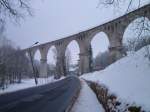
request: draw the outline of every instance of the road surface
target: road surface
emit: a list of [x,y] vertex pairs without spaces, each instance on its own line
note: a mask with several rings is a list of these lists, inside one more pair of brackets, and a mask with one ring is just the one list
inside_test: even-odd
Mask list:
[[72,102],[75,96],[79,91],[81,87],[80,82],[78,78],[73,76],[70,76],[60,81],[53,83],[40,86],[27,89],[15,92],[2,95],[0,95],[0,112],[65,112],[68,108]]

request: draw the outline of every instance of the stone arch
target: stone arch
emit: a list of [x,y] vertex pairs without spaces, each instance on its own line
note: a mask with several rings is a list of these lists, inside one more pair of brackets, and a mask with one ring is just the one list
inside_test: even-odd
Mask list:
[[[108,35],[105,32],[99,32],[94,35],[91,39],[90,43],[91,43],[92,50],[95,51],[95,49],[97,49],[98,46],[99,46],[98,50],[96,51],[98,53],[98,52],[104,52],[109,49],[109,45],[110,45],[109,38],[108,37]],[[95,45],[93,45],[93,42],[97,44],[98,41],[100,45],[96,45],[97,47],[95,47]],[[96,42],[94,42],[95,39],[97,39],[97,41]],[[95,54],[93,54],[95,56]],[[98,51],[98,50],[100,50]]]
[[[106,33],[101,31],[101,32],[96,33],[91,39],[90,43],[91,43],[92,54],[91,58],[92,56],[92,65],[91,65],[93,70],[99,70],[105,67],[105,66],[101,64],[101,63],[104,58],[100,56],[104,56],[105,53],[105,57],[109,58],[108,57],[108,54],[110,43],[108,36]],[[106,55],[107,53],[107,57]],[[106,58],[105,59],[106,61]]]
[[133,19],[132,18],[132,22],[131,20],[129,24],[128,22],[128,26],[127,24],[124,30],[122,38],[123,38],[122,41],[122,42],[124,45],[127,44],[127,41],[131,40],[131,41],[135,39],[137,39],[137,37],[140,38],[146,36],[150,36],[150,34],[147,34],[150,32],[146,31],[143,30],[139,28],[142,28],[144,25],[144,27],[148,27],[146,26],[147,24],[150,25],[150,19],[145,16],[139,16],[141,17],[137,17]]
[[146,9],[144,12],[140,12],[139,14],[127,15],[127,17],[124,17],[121,24],[122,25],[121,28],[122,26],[121,30],[122,34],[122,39],[123,37],[123,36],[126,30],[131,23],[140,18],[145,18],[149,20],[150,20],[150,15],[149,17],[150,13],[149,15]]
[[[94,37],[100,33],[104,33],[106,35],[110,45],[110,36],[108,30],[107,32],[108,28],[107,30],[105,25],[104,28],[101,28],[91,32],[89,32],[88,37],[90,42],[90,44],[93,39],[94,38],[96,38]],[[109,27],[109,26],[108,25],[108,27]]]
[[60,76],[65,76],[66,75],[65,66],[65,53],[66,41],[59,41],[54,44],[56,48],[57,52],[57,56],[56,67],[57,71],[56,69],[57,72],[55,78],[60,78]]
[[40,60],[41,58],[41,54],[40,49],[36,49],[34,52],[33,59],[35,60],[36,59]]
[[[51,54],[55,55],[52,53],[55,52],[56,54],[55,53],[56,57],[57,60],[57,50],[55,46],[56,45],[52,45],[48,48],[47,55],[47,61],[48,59],[49,60],[49,56],[53,57],[52,56]],[[57,62],[55,62],[53,63],[52,61],[53,64]],[[54,51],[51,51],[53,50],[54,48]],[[49,62],[49,61],[48,61],[48,62]]]
[[79,51],[81,52],[81,44],[80,40],[76,39],[72,39],[68,41],[67,41],[65,45],[65,52],[67,48],[73,41],[76,42],[79,47]]
[[47,65],[48,70],[47,68],[47,74],[48,76],[51,75],[55,76],[56,74],[56,69],[57,55],[57,50],[55,46],[53,45],[49,47],[47,54],[47,63],[48,67]]
[[[39,52],[41,51],[37,48],[30,48],[28,49],[27,49],[25,53],[28,57],[33,59],[34,60],[35,59],[35,55],[38,50]],[[40,56],[41,58],[41,54],[40,52]]]
[[[71,40],[67,45],[65,49],[65,60],[66,70],[68,73],[69,75],[69,72],[72,73],[74,72],[77,76],[79,69],[79,65],[78,67],[79,63],[79,60],[80,56],[79,58],[80,51],[80,47],[78,41],[74,40]],[[74,51],[75,52],[72,52],[72,48]],[[70,60],[67,58],[72,58]],[[72,62],[68,62],[68,60],[70,61]],[[71,68],[69,66],[70,64]]]

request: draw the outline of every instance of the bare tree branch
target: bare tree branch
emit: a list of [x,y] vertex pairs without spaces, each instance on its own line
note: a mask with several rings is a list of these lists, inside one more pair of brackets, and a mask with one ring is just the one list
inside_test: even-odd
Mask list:
[[32,11],[30,5],[30,0],[0,0],[0,23],[4,25],[3,23],[7,22],[6,19],[6,18],[10,18],[8,19],[13,20],[17,22],[21,19],[22,19],[26,16],[29,15],[31,16],[32,15]]

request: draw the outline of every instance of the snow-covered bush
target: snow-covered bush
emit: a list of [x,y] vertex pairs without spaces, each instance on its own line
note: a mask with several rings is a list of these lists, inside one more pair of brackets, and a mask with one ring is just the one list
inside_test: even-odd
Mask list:
[[125,45],[126,50],[129,51],[137,51],[143,47],[149,45],[150,43],[150,36],[147,36],[139,38],[128,39],[127,43]]
[[118,99],[116,95],[112,93],[111,94],[109,90],[105,85],[90,81],[87,81],[92,90],[94,91],[99,101],[103,106],[106,112],[144,112],[146,111],[142,110],[141,106],[137,106],[136,104],[129,104],[126,102]]

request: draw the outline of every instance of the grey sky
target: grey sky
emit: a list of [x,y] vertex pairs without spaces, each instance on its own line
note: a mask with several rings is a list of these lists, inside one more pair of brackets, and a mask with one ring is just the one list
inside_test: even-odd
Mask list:
[[[123,6],[123,7],[115,13],[112,7],[106,8],[96,8],[98,4],[99,0],[35,0],[32,2],[32,6],[34,10],[34,17],[27,17],[25,21],[21,21],[20,25],[15,25],[10,23],[7,25],[7,29],[6,34],[7,32],[7,37],[14,41],[14,42],[22,48],[24,48],[28,47],[34,43],[34,42],[38,41],[41,43],[54,40],[65,37],[66,36],[74,34],[87,29],[101,24],[120,15],[122,15],[125,10],[122,9],[126,7],[126,3],[121,5]],[[98,40],[95,44],[96,47],[99,48],[99,42]],[[94,49],[97,50],[96,53],[100,49]],[[148,0],[145,0],[142,2],[146,1],[150,1]]]
[[101,53],[106,51],[107,50],[108,50],[109,45],[109,41],[107,35],[103,32],[101,32],[97,34],[93,39],[91,43],[92,45],[92,50],[94,50],[93,55],[94,59],[96,57],[99,52],[101,52]]
[[107,20],[113,15],[113,11],[109,10],[106,11],[110,13],[106,13],[104,9],[96,8],[97,4],[98,4],[98,0],[60,0],[62,1],[54,0],[39,0],[35,2],[33,2],[34,14],[35,14],[33,18],[32,17],[26,18],[26,20],[21,22],[21,25],[19,26],[11,24],[8,25],[7,34],[8,38],[11,38],[18,45],[24,48],[29,46],[36,41],[38,41],[42,43],[49,41],[58,39],[81,31],[98,25]]

